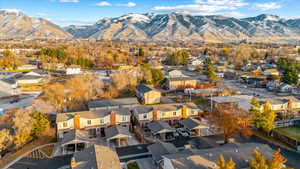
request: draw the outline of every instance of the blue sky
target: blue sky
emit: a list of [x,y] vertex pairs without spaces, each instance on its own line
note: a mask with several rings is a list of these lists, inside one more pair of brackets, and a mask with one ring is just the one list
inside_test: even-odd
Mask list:
[[18,9],[31,16],[38,17],[42,17],[48,19],[57,24],[64,26],[72,24],[76,24],[80,25],[85,24],[91,24],[104,17],[116,17],[128,13],[145,13],[149,12],[160,13],[166,13],[176,11],[185,11],[195,15],[205,15],[218,14],[240,18],[258,15],[263,13],[274,14],[284,17],[300,17],[300,0],[0,0],[0,9]]

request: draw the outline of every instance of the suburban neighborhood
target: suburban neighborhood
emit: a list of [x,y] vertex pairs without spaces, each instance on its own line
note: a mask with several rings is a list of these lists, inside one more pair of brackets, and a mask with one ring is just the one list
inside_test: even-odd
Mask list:
[[[0,169],[300,169],[300,35],[299,2],[294,0],[263,1],[253,0],[190,0],[181,1],[151,0],[116,1],[76,0],[46,0],[42,1],[26,0],[0,0]],[[271,11],[275,14],[264,14]]]

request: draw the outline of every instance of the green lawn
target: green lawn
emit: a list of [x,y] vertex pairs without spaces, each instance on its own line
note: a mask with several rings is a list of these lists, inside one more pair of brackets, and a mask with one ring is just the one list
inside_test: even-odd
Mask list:
[[204,105],[208,103],[208,100],[203,98],[193,98],[193,100],[192,100],[195,104],[200,105]]
[[134,162],[127,164],[127,168],[130,169],[139,169],[137,162]]
[[274,130],[276,131],[287,136],[297,140],[300,141],[300,127],[286,127],[282,128],[278,128]]

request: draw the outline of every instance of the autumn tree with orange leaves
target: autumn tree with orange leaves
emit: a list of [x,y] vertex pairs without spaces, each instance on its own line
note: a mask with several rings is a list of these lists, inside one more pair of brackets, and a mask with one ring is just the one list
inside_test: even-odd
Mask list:
[[240,133],[241,134],[245,137],[249,137],[252,133],[251,129],[249,128],[252,123],[252,118],[244,111],[240,109],[233,107],[230,106],[226,107],[222,106],[217,106],[215,110],[211,113],[209,118],[212,123],[218,127],[219,131],[223,134],[224,138],[224,143],[228,143],[230,138]]

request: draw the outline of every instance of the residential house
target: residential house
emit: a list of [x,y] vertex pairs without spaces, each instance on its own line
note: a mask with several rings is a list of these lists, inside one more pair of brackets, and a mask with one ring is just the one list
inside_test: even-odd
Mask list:
[[269,90],[274,91],[272,90],[277,90],[282,84],[282,82],[273,81],[269,81],[266,85],[266,88]]
[[263,74],[263,75],[268,76],[279,76],[280,74],[280,72],[276,69],[268,69],[264,71]]
[[74,66],[70,66],[66,68],[66,75],[72,75],[81,74],[82,72],[80,66],[78,66],[72,65]]
[[173,70],[169,70],[166,72],[166,76],[170,78],[180,77],[184,76],[181,70],[175,69],[171,69]]
[[288,93],[292,91],[293,88],[294,87],[288,84],[284,83],[280,85],[279,88],[279,92],[284,93]]
[[115,143],[115,147],[119,147],[123,145],[128,145],[128,141],[130,137],[131,139],[131,135],[127,127],[121,126],[122,125],[118,125],[116,126],[112,126],[108,128],[105,129],[106,140],[109,146],[112,142]]
[[25,92],[37,92],[42,90],[42,85],[46,79],[47,73],[44,72],[40,70],[33,70],[31,71],[26,73],[22,76],[18,78],[16,78],[16,84],[20,89],[20,91]]
[[272,110],[276,112],[286,111],[290,110],[295,111],[296,109],[296,111],[300,109],[300,100],[292,96],[288,96],[284,97],[276,97],[264,99],[260,99],[259,102],[260,106],[261,104],[261,109],[263,105],[267,103],[268,104],[270,105]]
[[14,95],[18,94],[18,90],[17,88],[16,81],[13,79],[1,79],[0,82],[0,97],[5,97]]
[[71,160],[71,169],[121,169],[121,166],[120,161],[116,153],[108,147],[97,145],[93,145],[80,152],[75,153]]
[[153,144],[148,146],[148,149],[152,156],[152,159],[155,164],[158,165],[162,162],[163,158],[163,156],[170,154],[178,153],[178,151],[176,147],[171,143],[164,142],[160,141],[157,141],[157,142]]
[[113,99],[101,100],[95,100],[91,101],[88,103],[88,107],[90,111],[104,109],[121,108],[129,108],[131,109],[135,107],[136,106],[140,105],[136,97],[132,97],[128,98]]
[[251,99],[253,98],[252,96],[244,95],[237,95],[233,96],[221,96],[213,97],[211,98],[212,106],[213,109],[220,108],[226,108],[226,107],[230,108],[234,107],[235,108],[239,108],[244,110],[247,111],[251,108]]
[[62,137],[62,133],[66,131],[74,130],[75,129],[88,130],[90,135],[96,136],[97,135],[105,136],[105,129],[110,126],[119,125],[129,128],[130,124],[130,120],[131,114],[130,110],[127,108],[116,108],[114,109],[103,109],[92,111],[88,111],[69,113],[61,113],[57,114],[56,120],[57,130],[58,137]]
[[190,60],[187,66],[188,70],[193,71],[198,67],[203,66],[203,63],[204,61],[197,58],[194,58]]
[[159,90],[155,89],[154,88],[144,84],[142,84],[136,87],[136,95],[138,98],[138,100],[144,104],[155,104],[160,103],[161,96],[161,92]]
[[37,65],[27,64],[19,66],[16,68],[19,70],[31,70],[38,69]]
[[185,104],[165,104],[149,106],[138,106],[133,109],[133,115],[139,125],[144,126],[149,123],[153,121],[165,121],[172,125],[178,123],[180,119],[191,117],[198,117],[203,111],[197,107],[194,103],[187,103]]
[[166,141],[169,141],[174,139],[173,133],[175,130],[169,124],[165,122],[160,122],[160,121],[158,122],[152,122],[148,124],[146,128],[150,130],[151,136],[155,139]]
[[200,136],[204,136],[208,135],[209,132],[208,131],[209,126],[207,122],[205,121],[201,121],[197,119],[189,118],[182,120],[179,122],[183,127],[184,128],[191,132],[193,134],[191,135]]
[[61,137],[59,139],[59,149],[58,149],[61,153],[62,155],[67,154],[71,154],[84,150],[85,148],[90,146],[91,144],[89,139],[91,136],[88,132],[87,130],[79,130],[75,129],[75,130],[66,131],[62,133]]
[[236,143],[229,143],[231,144],[226,144],[219,147],[204,149],[199,150],[197,149],[187,149],[179,152],[173,153],[165,153],[161,155],[156,159],[160,159],[159,163],[159,168],[164,169],[204,169],[208,168],[213,169],[219,169],[218,165],[217,165],[220,155],[223,155],[226,160],[232,159],[235,163],[235,167],[240,169],[244,169],[249,168],[249,163],[252,159],[252,153],[254,150],[259,151],[262,155],[268,159],[272,157],[273,151],[269,146],[265,144],[255,143],[246,143],[242,144]]
[[183,76],[181,77],[175,77],[167,78],[166,83],[166,87],[171,90],[175,90],[179,88],[179,87],[190,86],[196,86],[197,84],[198,79],[197,81],[197,79],[192,77]]

